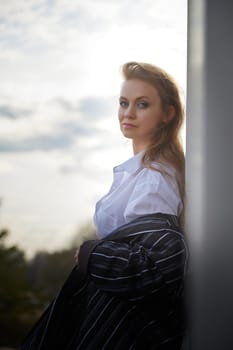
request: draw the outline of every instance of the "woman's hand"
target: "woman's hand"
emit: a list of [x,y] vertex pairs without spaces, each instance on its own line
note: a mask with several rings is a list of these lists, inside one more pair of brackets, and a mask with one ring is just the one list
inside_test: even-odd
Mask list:
[[75,262],[77,265],[78,263],[78,261],[79,249],[77,249],[74,256]]

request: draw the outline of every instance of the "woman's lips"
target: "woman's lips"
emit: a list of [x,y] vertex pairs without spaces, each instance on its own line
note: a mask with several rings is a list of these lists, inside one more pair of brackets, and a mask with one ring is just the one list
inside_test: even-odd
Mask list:
[[122,123],[122,126],[125,128],[135,128],[136,126],[132,124],[128,123]]

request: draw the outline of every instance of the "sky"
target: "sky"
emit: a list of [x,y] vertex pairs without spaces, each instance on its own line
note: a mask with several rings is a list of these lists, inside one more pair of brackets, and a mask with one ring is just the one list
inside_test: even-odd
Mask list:
[[120,132],[117,118],[118,98],[121,81],[120,66],[130,60],[152,63],[165,69],[175,78],[179,86],[182,97],[185,101],[186,80],[187,0],[181,0],[43,0],[9,0],[0,2],[0,196],[1,200],[0,215],[0,228],[7,228],[10,232],[9,243],[16,244],[30,256],[39,250],[52,251],[68,247],[74,236],[88,222],[92,222],[96,201],[109,190],[112,179],[112,168],[132,156],[131,142],[123,138]]

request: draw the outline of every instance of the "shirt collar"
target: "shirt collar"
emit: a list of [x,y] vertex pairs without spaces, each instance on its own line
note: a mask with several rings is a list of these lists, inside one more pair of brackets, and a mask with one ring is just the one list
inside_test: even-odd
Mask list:
[[125,171],[131,174],[133,174],[138,170],[142,168],[142,166],[141,162],[144,152],[145,151],[142,151],[121,164],[117,166],[114,167],[114,172],[120,172]]

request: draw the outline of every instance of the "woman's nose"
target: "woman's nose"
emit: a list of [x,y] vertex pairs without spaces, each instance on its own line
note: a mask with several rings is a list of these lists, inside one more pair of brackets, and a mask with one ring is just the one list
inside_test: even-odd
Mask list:
[[124,116],[128,118],[135,118],[135,111],[133,107],[134,106],[128,105],[127,108],[124,109]]

